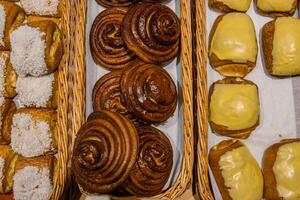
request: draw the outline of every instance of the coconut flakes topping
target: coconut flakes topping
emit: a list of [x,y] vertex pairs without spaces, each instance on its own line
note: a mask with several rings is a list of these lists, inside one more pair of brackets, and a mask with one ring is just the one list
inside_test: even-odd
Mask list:
[[13,178],[14,183],[13,187],[13,191],[15,200],[46,200],[49,198],[52,188],[51,179],[50,181],[49,174],[49,169],[47,168],[40,169],[36,167],[32,166],[26,166],[26,167],[16,172]]
[[29,14],[48,15],[53,15],[57,14],[58,10],[59,0],[21,0],[21,3],[25,11]]
[[6,16],[4,7],[1,5],[0,6],[0,45],[4,46],[2,45],[4,45],[4,40],[3,42],[4,36],[5,24],[5,20]]
[[52,95],[53,85],[52,87],[54,80],[54,74],[50,74],[50,75],[39,77],[18,77],[17,83],[16,86],[16,90],[18,94],[18,98],[22,106],[46,107],[48,101]]
[[39,156],[44,154],[51,149],[52,140],[49,125],[46,121],[38,120],[33,119],[31,115],[23,113],[19,113],[14,115],[13,119],[13,123],[11,133],[12,133],[11,138],[11,146],[14,151],[21,155],[25,157],[30,157]]
[[34,28],[27,25],[23,25],[12,32],[10,36],[11,48],[11,53],[10,60],[14,68],[19,75],[23,77],[27,75],[38,76],[44,75],[47,71],[47,68],[45,60],[45,50],[46,46],[45,42],[42,38],[45,34],[38,29],[40,28]]

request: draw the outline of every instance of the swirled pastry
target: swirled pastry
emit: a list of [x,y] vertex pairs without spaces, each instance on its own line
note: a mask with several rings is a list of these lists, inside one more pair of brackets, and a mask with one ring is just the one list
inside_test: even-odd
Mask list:
[[136,160],[138,149],[138,136],[135,128],[131,121],[121,115],[120,114],[108,111],[100,111],[91,114],[89,117],[87,122],[82,126],[77,135],[74,146],[72,158],[72,167],[77,183],[81,186],[83,190],[89,193],[109,193],[120,186],[128,176]]
[[16,28],[22,24],[25,19],[25,14],[24,10],[17,5],[13,3],[2,1],[0,3],[0,50],[9,50],[10,48],[9,34]]
[[48,16],[55,17],[60,16],[61,12],[61,4],[61,0],[20,0],[20,2],[22,6],[26,13],[26,14],[31,15]]
[[175,84],[170,76],[167,71],[160,67],[152,64],[141,63],[140,65],[129,67],[124,70],[121,79],[121,92],[127,107],[130,112],[140,118],[147,122],[154,123],[160,123],[165,121],[171,117],[175,111],[177,104],[177,92]]
[[223,135],[235,138],[247,138],[251,133],[259,124],[260,108],[259,103],[258,88],[253,82],[246,80],[238,78],[227,78],[216,82],[211,86],[210,91],[209,119],[211,127],[213,132]]
[[38,21],[30,22],[26,24],[21,26],[12,32],[10,39],[12,50],[10,59],[12,64],[18,75],[23,76],[31,75],[32,76],[39,76],[43,75],[48,74],[56,70],[61,60],[63,53],[62,39],[61,33],[57,25],[53,22],[48,20],[49,21]]
[[283,1],[279,0],[255,0],[256,4],[256,7],[259,12],[264,15],[268,15],[276,17],[281,16],[293,16],[297,8],[297,5],[298,1],[296,0],[287,0]]
[[13,121],[11,131],[11,146],[14,151],[20,155],[27,157],[32,157],[44,155],[47,153],[51,153],[55,148],[56,144],[57,125],[56,123],[57,119],[56,112],[44,109],[32,109],[22,108],[17,110],[13,117]]
[[180,21],[176,15],[171,9],[166,6],[159,4],[145,3],[137,4],[131,7],[128,11],[123,21],[122,26],[122,32],[123,38],[128,48],[133,52],[141,59],[146,62],[158,64],[162,64],[167,63],[177,56],[178,51],[179,47],[180,25]]
[[158,194],[161,192],[169,177],[173,164],[173,152],[171,144],[168,138],[159,130],[153,127],[149,126],[138,126],[137,129],[139,136],[139,152],[137,160],[134,167],[131,171],[129,176],[123,185],[126,190],[133,195],[140,196],[150,196]]
[[140,0],[96,0],[97,3],[103,6],[108,8],[109,7],[126,7],[131,5],[139,1]]
[[11,132],[12,118],[14,114],[16,111],[16,106],[12,99],[6,99],[2,97],[0,97],[0,144],[9,144],[11,140]]
[[110,70],[120,69],[125,67],[131,64],[131,62],[135,60],[136,56],[127,47],[123,40],[121,30],[121,25],[124,17],[127,11],[127,8],[109,8],[100,13],[96,18],[93,24],[90,34],[90,41],[91,53],[94,60],[97,64]]
[[0,96],[10,98],[14,97],[16,95],[16,91],[15,89],[16,87],[17,75],[11,64],[9,60],[9,53],[7,52],[0,52]]
[[268,200],[280,199],[287,200],[295,200],[300,198],[300,143],[300,139],[286,139],[272,145],[265,151],[263,161],[263,170],[265,181],[265,187],[264,191],[265,199]]

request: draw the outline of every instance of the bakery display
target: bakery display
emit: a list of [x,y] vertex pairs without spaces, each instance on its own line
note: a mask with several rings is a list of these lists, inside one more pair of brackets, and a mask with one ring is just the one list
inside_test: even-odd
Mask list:
[[209,164],[214,176],[223,199],[226,200],[239,200],[243,199],[260,200],[263,198],[263,184],[264,186],[263,176],[260,168],[257,162],[252,155],[248,148],[243,143],[238,140],[227,140],[219,143],[211,148],[209,155]]
[[177,16],[171,9],[166,6],[161,4],[145,3],[141,3],[130,7],[125,16],[121,28],[123,39],[127,46],[129,50],[133,52],[142,60],[149,63],[160,64],[165,64],[171,61],[177,56],[179,47],[180,29],[180,22]]
[[266,24],[262,29],[262,45],[265,64],[267,70],[271,75],[276,76],[291,76],[300,74],[300,60],[299,56],[300,50],[300,38],[299,34],[300,28],[300,20],[290,17],[280,17]]
[[18,94],[18,99],[20,103],[23,107],[42,108],[56,109],[57,107],[58,91],[57,78],[58,74],[57,73],[53,74],[52,72],[52,74],[44,76],[38,77],[18,77],[16,86],[16,90]]
[[285,1],[279,0],[255,0],[256,4],[256,7],[259,12],[264,15],[276,17],[283,16],[293,16],[297,8],[297,6],[298,0],[283,0]]
[[258,92],[258,88],[253,82],[239,78],[225,78],[225,79],[217,81],[211,86],[209,93],[209,120],[211,127],[212,131],[221,135],[236,138],[248,138],[253,130],[257,127],[259,123],[260,109],[259,97]]
[[47,153],[51,153],[55,148],[57,130],[56,123],[57,119],[56,112],[44,109],[35,109],[21,108],[16,111],[13,117],[13,123],[11,129],[11,146],[14,151],[20,155],[27,157],[34,157],[44,155]]
[[277,199],[300,199],[300,184],[299,180],[300,176],[300,139],[285,139],[278,143],[274,144],[267,148],[264,154],[263,163],[263,170],[265,181],[264,191],[264,195],[266,200]]
[[169,178],[172,169],[173,163],[173,152],[171,144],[168,138],[159,130],[153,127],[149,126],[137,126],[137,131],[139,135],[139,151],[136,163],[125,182],[123,183],[123,187],[126,191],[135,196],[150,196],[159,194],[162,190],[164,186]]
[[57,69],[63,54],[62,37],[61,33],[57,25],[53,21],[47,20],[49,21],[38,21],[30,22],[19,27],[11,33],[10,37],[11,47],[12,49],[10,59],[12,65],[16,71],[20,76],[39,76],[51,73],[52,72]]
[[91,29],[90,36],[90,43],[91,53],[93,58],[96,63],[105,68],[109,70],[114,70],[121,69],[131,64],[136,59],[136,55],[128,49],[126,45],[123,40],[121,30],[121,25],[124,17],[127,12],[127,8],[118,8],[110,8],[105,10],[98,15],[94,21]]
[[214,23],[212,29],[210,33],[209,48],[209,57],[211,66],[218,72],[224,76],[235,77],[243,77],[247,75],[256,65],[256,61],[257,57],[258,49],[256,38],[255,28],[253,23],[251,19],[247,14],[234,12],[219,16]]
[[132,122],[120,114],[109,111],[99,111],[91,114],[88,118],[87,122],[82,126],[77,135],[74,145],[72,159],[72,168],[77,182],[83,190],[89,193],[95,193],[102,194],[111,192],[120,186],[128,176],[135,163],[138,150],[138,134]]
[[0,97],[0,144],[9,144],[11,139],[11,132],[12,118],[14,114],[16,111],[16,106],[12,99],[6,99],[2,97]]
[[60,4],[61,0],[50,0],[52,1],[46,0],[20,0],[20,3],[22,7],[25,11],[27,15],[46,16],[54,17],[58,17],[60,16],[61,8]]
[[17,75],[10,62],[9,57],[9,52],[0,52],[0,95],[1,97],[12,98],[16,95],[16,91],[15,89],[16,87]]
[[2,1],[0,3],[0,50],[8,50],[10,49],[10,45],[9,36],[12,31],[22,24],[25,19],[25,15],[24,10],[14,3]]
[[249,8],[252,1],[250,0],[242,0],[238,1],[232,0],[209,0],[208,3],[210,7],[218,11],[223,12],[231,12],[233,11],[246,12]]

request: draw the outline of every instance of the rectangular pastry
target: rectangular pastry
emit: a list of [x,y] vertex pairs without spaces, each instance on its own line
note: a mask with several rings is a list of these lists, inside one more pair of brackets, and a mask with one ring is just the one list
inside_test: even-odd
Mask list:
[[300,73],[300,34],[299,36],[300,28],[300,20],[295,18],[289,17],[279,17],[263,26],[262,32],[262,44],[263,52],[266,68],[271,75],[276,76],[286,76],[299,75]]
[[9,98],[13,98],[16,94],[15,88],[16,88],[17,75],[10,62],[9,56],[9,52],[0,52],[0,96]]
[[223,141],[211,148],[209,155],[209,164],[214,176],[222,196],[223,200],[261,200],[263,196],[263,176],[260,168],[257,162],[250,152],[248,148],[243,143],[238,140],[226,140],[228,141]]
[[264,192],[266,200],[282,199],[285,200],[293,200],[300,199],[300,139],[287,139],[272,145],[265,151],[263,161],[263,170],[265,181]]
[[235,11],[242,12],[246,12],[249,8],[252,1],[253,0],[238,0],[240,1],[234,0],[209,0],[208,2],[210,7],[218,11],[223,12],[230,12]]
[[55,17],[59,17],[61,14],[61,0],[20,0],[20,3],[27,15],[47,16]]
[[16,106],[12,99],[6,99],[2,97],[0,97],[0,144],[9,144],[11,140],[11,132],[12,118],[16,110]]
[[253,82],[239,78],[226,78],[216,82],[211,86],[209,94],[209,121],[213,132],[226,136],[236,138],[247,138],[255,128],[259,125],[260,107],[259,101],[258,88]]
[[222,75],[232,77],[243,77],[247,75],[256,65],[257,54],[258,50],[256,36],[255,28],[253,23],[251,19],[247,14],[241,13],[230,13],[223,15],[219,16],[214,23],[212,29],[210,33],[209,48],[209,55],[211,66],[218,72]]
[[27,157],[32,157],[44,155],[48,153],[52,153],[56,146],[57,124],[57,117],[56,112],[44,109],[32,109],[22,108],[17,110],[13,117],[13,121],[11,133],[11,146],[14,151],[20,155]]
[[293,16],[296,10],[297,6],[297,0],[255,0],[256,2],[256,7],[257,9],[261,14],[275,17],[282,16]]

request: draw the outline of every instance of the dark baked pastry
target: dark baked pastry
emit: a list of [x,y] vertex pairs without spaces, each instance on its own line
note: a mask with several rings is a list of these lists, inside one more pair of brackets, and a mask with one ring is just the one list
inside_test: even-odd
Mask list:
[[139,1],[137,0],[96,0],[97,3],[105,7],[123,7],[130,6],[130,5],[135,3]]
[[147,122],[154,123],[160,123],[165,121],[172,116],[176,108],[177,104],[177,92],[175,84],[170,76],[167,71],[162,68],[152,64],[140,63],[142,64],[131,67],[126,68],[123,72],[121,79],[121,87],[122,95],[126,104],[128,110],[133,114]]
[[120,69],[130,65],[131,62],[135,60],[136,56],[127,47],[123,40],[121,30],[121,24],[125,15],[127,11],[127,8],[109,8],[100,13],[96,18],[93,24],[90,34],[90,41],[91,53],[93,58],[95,62],[105,68],[111,70]]
[[132,51],[141,59],[146,62],[158,64],[162,64],[167,63],[177,56],[179,46],[180,26],[180,22],[177,16],[171,9],[166,6],[159,4],[147,3],[143,3],[132,6],[128,11],[123,21],[122,26],[122,32],[123,38],[128,48]]
[[171,172],[173,164],[173,152],[171,144],[168,138],[159,130],[153,127],[149,126],[138,126],[137,129],[139,136],[139,152],[137,160],[134,167],[131,171],[129,176],[123,185],[126,191],[133,195],[142,196],[151,196],[160,193],[167,181]]
[[16,110],[16,106],[13,100],[9,99],[5,99],[2,97],[0,97],[0,138],[0,144],[9,144],[11,140],[11,132],[12,120],[13,116],[17,109]]
[[81,186],[83,190],[89,193],[99,193],[99,194],[112,192],[114,190],[122,184],[128,176],[136,160],[138,149],[138,137],[137,132],[132,122],[126,118],[119,114],[108,111],[100,111],[91,114],[86,122],[78,132],[73,151],[72,160],[72,167],[77,183]]

